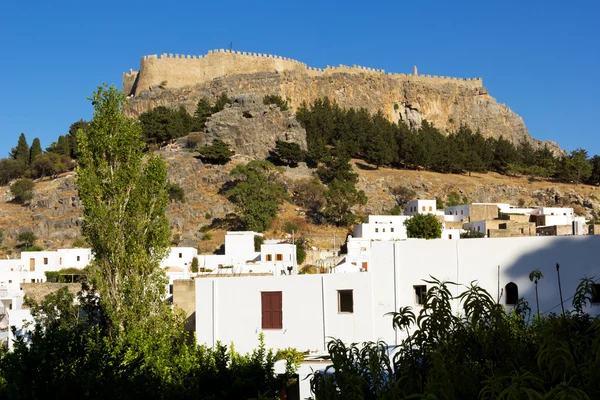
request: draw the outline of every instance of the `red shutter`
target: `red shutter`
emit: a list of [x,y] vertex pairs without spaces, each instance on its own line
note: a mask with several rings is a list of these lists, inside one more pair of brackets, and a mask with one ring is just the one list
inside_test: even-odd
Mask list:
[[262,321],[262,329],[282,329],[282,292],[261,292]]

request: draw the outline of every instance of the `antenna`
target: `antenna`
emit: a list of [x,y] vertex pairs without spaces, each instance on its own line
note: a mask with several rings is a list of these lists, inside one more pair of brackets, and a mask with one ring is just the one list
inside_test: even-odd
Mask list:
[[229,49],[231,53],[232,50],[232,42],[230,42],[230,44]]

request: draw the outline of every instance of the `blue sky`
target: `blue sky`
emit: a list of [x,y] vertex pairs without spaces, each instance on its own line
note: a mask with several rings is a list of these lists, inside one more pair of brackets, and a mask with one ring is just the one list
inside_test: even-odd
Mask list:
[[598,20],[600,2],[590,1],[468,1],[421,1],[335,2],[313,1],[292,2],[258,1],[109,1],[87,2],[79,1],[5,0],[0,2],[0,157],[6,156],[23,131],[30,144],[34,137],[40,137],[43,149],[67,130],[72,121],[91,118],[92,108],[87,98],[102,82],[121,84],[122,72],[138,68],[141,55],[163,53],[204,54],[210,49],[227,48],[231,41],[235,50],[275,54],[296,59],[315,67],[358,64],[393,72],[411,72],[414,64],[425,74],[465,77],[481,77],[490,94],[522,116],[533,138],[553,140],[568,151],[582,146],[592,154],[600,154],[599,120],[600,96],[600,54]]

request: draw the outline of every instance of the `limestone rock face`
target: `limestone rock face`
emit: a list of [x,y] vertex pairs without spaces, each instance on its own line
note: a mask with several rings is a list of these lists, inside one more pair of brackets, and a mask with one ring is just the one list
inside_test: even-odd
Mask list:
[[174,107],[183,104],[190,113],[194,112],[196,103],[203,97],[213,102],[222,92],[234,97],[244,93],[252,93],[261,97],[268,94],[279,95],[289,100],[294,110],[304,102],[310,103],[326,96],[346,108],[365,108],[372,113],[381,111],[392,121],[405,123],[417,129],[425,118],[445,133],[456,131],[461,124],[466,124],[475,131],[479,130],[484,136],[497,138],[501,136],[514,142],[526,139],[536,146],[545,143],[554,151],[561,151],[554,142],[541,142],[531,138],[521,117],[489,95],[487,89],[453,80],[436,81],[424,79],[407,79],[399,80],[390,75],[380,74],[334,72],[324,75],[312,75],[299,71],[266,71],[257,73],[222,76],[207,82],[179,88],[152,88],[140,91],[129,99],[125,112],[128,117],[137,118],[142,113],[160,105]]
[[261,96],[250,94],[244,94],[234,98],[231,106],[215,114],[207,121],[204,139],[205,144],[211,143],[213,139],[218,138],[229,144],[231,149],[237,154],[262,159],[268,157],[269,151],[273,149],[277,140],[292,142],[299,144],[302,149],[306,151],[306,132],[296,119],[292,111],[281,111],[276,105],[264,105]]

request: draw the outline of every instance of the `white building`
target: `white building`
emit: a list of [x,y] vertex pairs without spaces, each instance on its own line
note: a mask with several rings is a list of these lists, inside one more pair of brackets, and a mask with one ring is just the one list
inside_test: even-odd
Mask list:
[[[423,281],[434,277],[459,283],[465,285],[475,281],[503,304],[510,308],[520,296],[526,299],[535,313],[535,290],[528,277],[532,270],[539,268],[546,277],[539,282],[540,312],[560,312],[556,276],[556,262],[561,265],[562,288],[566,299],[572,296],[581,278],[598,276],[597,254],[600,238],[593,236],[571,237],[536,237],[477,239],[456,241],[444,240],[421,240],[372,242],[371,262],[368,272],[340,274],[240,277],[222,279],[208,278],[196,280],[196,334],[198,342],[213,345],[219,340],[225,343],[233,342],[238,351],[245,352],[256,348],[258,333],[264,333],[267,347],[278,348],[294,347],[302,351],[325,352],[328,338],[335,337],[350,342],[385,340],[389,344],[398,344],[401,338],[392,328],[391,319],[383,315],[409,305],[418,313],[423,294],[430,286]],[[465,287],[450,286],[452,293],[458,295]],[[597,315],[600,307],[599,303],[586,310]],[[453,300],[452,305],[456,313],[461,312],[458,300]]]
[[437,215],[437,210],[436,208],[437,204],[436,200],[419,199],[417,200],[413,200],[408,203],[405,211],[405,215],[411,216],[417,214],[432,214]]

